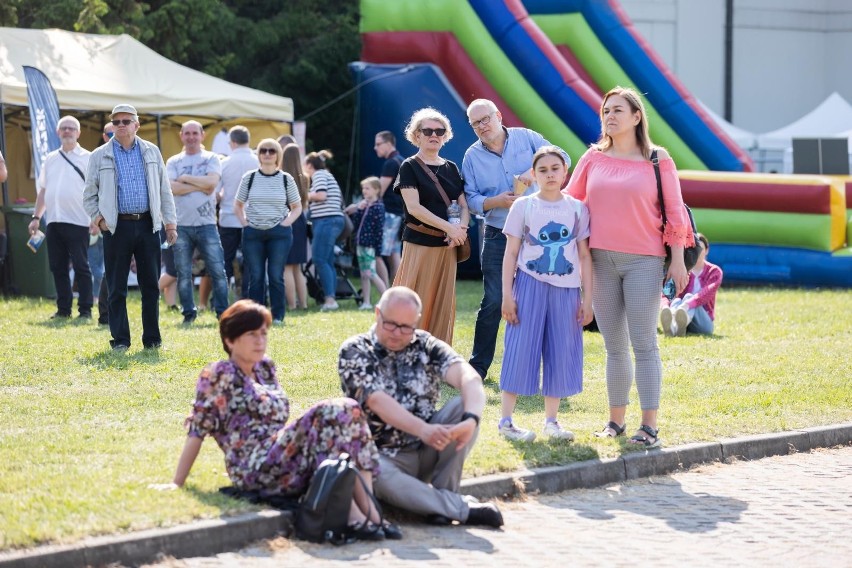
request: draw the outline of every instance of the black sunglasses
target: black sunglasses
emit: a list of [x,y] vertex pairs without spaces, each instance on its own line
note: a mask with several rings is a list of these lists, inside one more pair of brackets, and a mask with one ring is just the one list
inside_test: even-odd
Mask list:
[[447,130],[446,128],[421,128],[420,130],[425,136],[430,137],[434,134],[440,137],[442,137],[446,134]]
[[122,124],[126,126],[129,125],[134,122],[133,119],[115,119],[110,122],[115,126],[120,126],[118,125]]
[[259,154],[277,154],[277,150],[274,148],[263,147],[265,148],[260,148],[258,151]]

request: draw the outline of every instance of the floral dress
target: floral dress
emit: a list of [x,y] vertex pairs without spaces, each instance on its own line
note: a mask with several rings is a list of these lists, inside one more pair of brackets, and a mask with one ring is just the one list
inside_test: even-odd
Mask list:
[[355,400],[343,398],[320,401],[294,422],[285,426],[289,416],[289,401],[278,383],[274,362],[265,358],[254,366],[254,377],[247,376],[230,359],[210,364],[202,372],[197,383],[197,393],[192,412],[187,421],[189,435],[202,438],[211,435],[224,453],[227,472],[234,486],[242,490],[255,490],[267,494],[297,495],[305,492],[314,473],[322,461],[345,452],[351,456],[358,468],[378,474],[378,452],[361,408]]

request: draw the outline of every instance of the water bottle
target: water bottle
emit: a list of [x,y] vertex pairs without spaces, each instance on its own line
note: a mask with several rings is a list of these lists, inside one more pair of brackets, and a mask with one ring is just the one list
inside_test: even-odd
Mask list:
[[447,212],[448,220],[450,224],[459,225],[461,224],[461,206],[454,199],[448,207]]

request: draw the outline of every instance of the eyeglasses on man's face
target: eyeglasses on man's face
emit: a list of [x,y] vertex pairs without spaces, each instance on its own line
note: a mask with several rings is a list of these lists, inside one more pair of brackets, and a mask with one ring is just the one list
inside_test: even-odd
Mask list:
[[401,324],[391,321],[387,320],[384,315],[380,310],[381,322],[382,328],[386,331],[391,333],[397,330],[404,335],[409,335],[413,334],[416,328],[413,326]]
[[114,119],[110,122],[115,126],[117,126],[122,125],[127,126],[134,122],[133,119]]
[[477,129],[488,124],[490,122],[491,118],[494,114],[494,111],[479,120],[475,121],[469,123],[473,129]]
[[77,127],[73,126],[61,126],[57,128],[60,131],[78,131]]
[[266,154],[277,155],[277,150],[274,148],[260,148],[258,151],[259,154]]
[[442,137],[446,134],[447,130],[446,128],[421,128],[420,131],[422,134],[430,138],[433,134],[439,136],[437,137]]

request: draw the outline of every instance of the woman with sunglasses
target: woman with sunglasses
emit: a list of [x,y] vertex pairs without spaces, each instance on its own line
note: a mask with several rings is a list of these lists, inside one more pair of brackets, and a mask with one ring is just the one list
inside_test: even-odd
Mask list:
[[[457,247],[466,242],[469,213],[464,194],[462,177],[456,164],[439,156],[440,149],[454,136],[448,118],[434,108],[423,108],[413,114],[405,130],[406,139],[418,149],[417,153],[403,162],[393,189],[402,196],[405,207],[405,225],[402,238],[404,244],[401,263],[394,280],[393,286],[405,286],[415,291],[422,299],[421,328],[447,343],[452,344],[455,315],[455,285],[457,265]],[[455,201],[461,208],[460,223],[451,223],[448,217],[448,206],[441,192],[441,188],[450,201]]]
[[304,171],[312,183],[308,197],[310,205],[310,216],[312,227],[312,257],[316,273],[320,281],[325,299],[321,311],[337,310],[339,306],[335,299],[337,283],[337,278],[334,266],[334,245],[344,229],[344,218],[342,193],[338,183],[326,167],[326,161],[334,156],[329,150],[308,153],[305,158]]
[[284,268],[292,243],[292,223],[301,216],[302,208],[299,192],[293,177],[288,173],[279,171],[282,153],[281,145],[274,139],[269,138],[260,141],[256,148],[261,168],[244,173],[235,198],[234,213],[243,227],[242,247],[244,262],[249,278],[249,297],[259,304],[264,305],[264,282],[268,278],[271,310],[274,323],[283,323],[285,313]]

